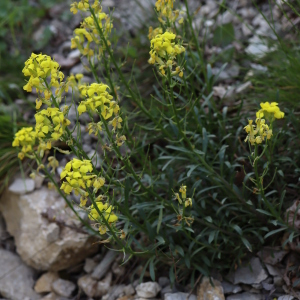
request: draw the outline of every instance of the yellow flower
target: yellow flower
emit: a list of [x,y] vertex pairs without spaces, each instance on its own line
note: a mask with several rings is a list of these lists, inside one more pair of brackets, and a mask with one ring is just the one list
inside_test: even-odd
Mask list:
[[264,117],[270,121],[271,121],[275,118],[276,119],[280,119],[284,117],[284,112],[280,111],[280,108],[278,107],[278,103],[274,102],[270,103],[268,102],[264,102],[266,103],[260,103],[261,109],[256,113],[256,117],[259,118],[260,118]]
[[118,147],[119,145],[119,147],[123,145],[123,144],[126,140],[126,137],[123,135],[119,137],[117,133],[116,138],[116,143]]
[[181,192],[181,197],[184,199],[186,199],[186,186],[184,186],[182,185],[179,190],[180,194]]
[[83,196],[87,196],[87,188],[91,187],[95,179],[96,175],[90,174],[93,170],[92,164],[90,160],[84,160],[82,161],[78,159],[74,158],[74,159],[66,164],[60,176],[61,178],[66,180],[61,184],[61,188],[66,194],[70,194],[74,190],[75,194],[79,194]]
[[39,107],[41,107],[43,103],[42,104],[42,100],[38,99],[36,99],[36,108],[37,110],[41,108]]
[[105,225],[101,225],[99,228],[99,233],[102,235],[106,233],[107,229]]
[[15,136],[14,140],[12,144],[13,147],[22,147],[21,150],[21,151],[18,156],[21,160],[24,158],[26,153],[30,153],[34,150],[32,148],[35,144],[35,142],[37,135],[36,131],[33,130],[33,127],[28,127],[26,128],[24,127],[15,134]]
[[167,19],[170,23],[174,23],[178,17],[179,15],[179,11],[177,10],[173,10],[173,8],[175,0],[157,0],[156,4],[155,2],[155,7],[158,13],[158,20],[162,23],[164,24],[166,22],[165,19]]
[[179,193],[175,193],[174,195],[176,200],[177,199],[180,204],[182,204],[182,201],[180,197]]
[[174,42],[176,35],[168,31],[162,34],[158,34],[151,39],[151,49],[149,53],[150,57],[148,61],[151,64],[159,64],[159,70],[162,75],[165,75],[165,68],[170,70],[172,76],[178,74],[183,75],[181,67],[176,67],[176,71],[172,71],[173,65],[177,64],[174,62],[177,56],[185,51],[185,48],[181,45]]
[[187,198],[185,201],[185,207],[192,206],[192,199],[191,198]]
[[97,177],[99,178],[96,178],[93,184],[94,189],[94,193],[97,193],[98,189],[100,189],[105,183],[105,178],[101,177]]
[[120,239],[125,239],[126,237],[126,232],[125,234],[124,230],[121,230],[120,237]]
[[161,34],[163,33],[163,29],[160,27],[158,27],[154,29],[153,28],[151,25],[149,28],[149,32],[148,36],[149,40],[150,40],[156,36],[156,35]]
[[[81,24],[81,27],[74,30],[74,37],[71,41],[71,48],[77,48],[82,55],[90,57],[94,55],[94,50],[90,48],[93,42],[98,45],[100,45],[96,47],[99,49],[98,58],[101,57],[105,49],[106,45],[111,45],[108,39],[112,29],[113,25],[111,19],[107,14],[103,12],[98,0],[92,5],[97,21],[96,23],[93,16],[89,16],[85,18]],[[88,10],[88,0],[87,4],[80,2],[77,4],[76,2],[71,5],[71,11],[76,14],[78,9],[84,11]],[[101,35],[98,31],[98,23],[101,31]],[[104,39],[106,42],[105,44]]]
[[[25,77],[30,77],[26,85],[22,88],[28,92],[31,92],[33,87],[36,88],[37,92],[44,91],[44,96],[46,100],[51,98],[51,93],[45,83],[46,78],[50,77],[50,84],[49,82],[50,87],[54,87],[58,88],[63,85],[62,80],[63,82],[64,74],[59,71],[59,65],[56,61],[52,60],[50,56],[45,55],[41,54],[36,54],[32,53],[30,58],[25,62],[25,66],[22,71]],[[36,108],[39,109],[42,104],[39,99],[36,103]]]
[[[46,138],[50,141],[53,140],[59,140],[62,135],[64,132],[66,126],[70,125],[70,121],[64,117],[64,113],[59,110],[59,108],[55,108],[49,107],[46,109],[42,110],[39,112],[35,114],[36,124],[36,125],[35,129],[38,137],[42,140]],[[47,137],[48,133],[51,133],[50,136]]]
[[116,222],[118,219],[118,218],[112,211],[113,207],[112,206],[107,204],[108,203],[103,204],[102,202],[98,202],[97,205],[98,210],[101,212],[102,216],[98,214],[98,212],[94,205],[91,206],[91,210],[89,214],[89,218],[92,220],[95,220],[100,222],[102,221],[102,217],[104,217],[107,222],[112,223]]
[[48,167],[51,167],[52,168],[51,172],[54,173],[55,173],[56,168],[59,166],[59,162],[57,160],[54,156],[49,156],[48,158],[49,164],[48,162]]
[[[82,96],[87,98],[83,102],[82,100],[78,108],[79,115],[88,110],[93,111],[100,111],[103,117],[106,119],[110,118],[115,112],[119,110],[119,108],[115,102],[111,101],[114,98],[106,90],[110,88],[106,85],[101,83],[94,83],[90,85],[80,85],[79,90]],[[109,104],[109,106],[106,105]]]
[[245,142],[249,141],[251,145],[260,144],[265,140],[265,137],[267,140],[271,139],[272,134],[272,130],[270,130],[268,125],[266,124],[264,119],[257,118],[255,122],[256,124],[257,125],[253,125],[253,120],[248,120],[249,124],[244,127],[244,129],[248,135],[247,136],[245,140]]
[[80,207],[85,207],[86,204],[88,199],[85,197],[81,197],[80,200]]

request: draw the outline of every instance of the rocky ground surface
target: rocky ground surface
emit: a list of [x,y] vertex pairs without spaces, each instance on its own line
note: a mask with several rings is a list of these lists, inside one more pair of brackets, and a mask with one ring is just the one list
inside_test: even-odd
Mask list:
[[[0,294],[1,298],[18,300],[33,299],[50,299],[54,300],[73,299],[103,299],[107,300],[148,299],[183,300],[187,299],[210,300],[252,300],[272,299],[285,300],[300,299],[299,293],[291,288],[294,280],[287,269],[292,265],[299,265],[300,259],[297,253],[274,248],[266,248],[251,258],[250,265],[240,266],[232,273],[225,277],[215,274],[214,278],[199,278],[197,286],[194,290],[177,284],[171,286],[166,274],[157,274],[158,282],[152,282],[147,271],[142,282],[138,282],[142,267],[140,262],[135,265],[130,262],[122,267],[122,256],[97,244],[95,238],[88,235],[75,215],[65,204],[63,199],[53,190],[48,190],[42,177],[22,179],[19,175],[11,184],[0,200]],[[251,75],[255,72],[267,72],[267,68],[256,63],[256,59],[271,50],[265,43],[265,38],[275,38],[273,32],[265,20],[253,6],[250,0],[229,1],[230,10],[218,15],[219,7],[217,1],[210,0],[200,6],[198,1],[189,1],[192,11],[197,11],[193,25],[203,24],[200,34],[209,33],[212,24],[234,24],[235,41],[224,47],[206,47],[205,52],[206,56],[219,54],[231,48],[252,55],[253,60],[249,61],[250,71],[241,79],[242,66],[233,60],[223,70],[222,65],[214,64],[212,72],[219,75],[218,84],[214,88],[214,96],[218,98],[238,97],[251,87]],[[67,19],[63,17],[68,10],[69,3],[65,2],[50,9],[48,17],[40,23],[33,36],[37,42],[48,28],[53,36],[45,53],[54,57],[60,64],[65,74],[84,73],[86,82],[93,82],[91,73],[81,64],[79,51],[70,49],[70,41],[73,29],[80,25],[81,17],[77,15]],[[152,7],[151,1],[140,0],[138,6],[134,1],[114,0],[103,0],[103,7],[115,7],[115,28],[124,28],[132,34],[150,18]],[[280,6],[274,5],[271,12],[267,1],[259,3],[261,9],[269,18],[272,12],[274,20],[274,26],[277,32],[288,32],[291,25],[280,10]],[[82,124],[83,142],[84,149],[91,157],[95,154],[100,164],[101,154],[93,137],[87,134]],[[76,119],[76,109],[70,111],[69,118],[73,123]],[[58,177],[66,161],[62,160],[57,171]],[[290,16],[297,25],[300,19],[291,14]],[[78,211],[82,218],[87,218],[82,212]],[[71,102],[70,94],[65,101]],[[19,100],[20,110],[24,104]],[[29,96],[34,103],[35,96]],[[149,42],[145,38],[145,46]],[[73,201],[78,201],[74,195]]]

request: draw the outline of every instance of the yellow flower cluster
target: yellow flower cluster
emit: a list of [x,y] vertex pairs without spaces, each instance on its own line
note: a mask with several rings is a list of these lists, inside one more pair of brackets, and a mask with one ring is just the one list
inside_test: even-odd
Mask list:
[[[182,185],[179,190],[179,193],[176,193],[175,194],[175,199],[177,199],[180,205],[181,204],[183,203],[184,200],[184,203],[185,207],[192,206],[192,200],[191,198],[187,198],[186,195],[186,186]],[[179,194],[180,193],[181,193],[181,198]]]
[[[44,97],[47,101],[51,96],[51,92],[48,88],[45,83],[46,78],[50,76],[51,77],[49,87],[54,87],[58,88],[61,87],[64,75],[59,69],[59,65],[56,61],[52,60],[50,56],[45,55],[41,54],[36,54],[32,53],[30,58],[25,62],[25,66],[22,71],[25,77],[30,77],[27,84],[22,88],[28,92],[31,92],[33,87],[38,91],[44,92]],[[41,100],[37,100],[37,108],[39,109],[42,104]]]
[[[84,12],[88,11],[89,9],[89,0],[80,0],[79,2],[75,2],[71,4],[71,8],[70,10],[73,14],[77,14],[78,12],[78,10]],[[95,0],[93,5],[91,6],[95,12],[98,12],[101,8],[99,1],[100,0]]]
[[[155,7],[158,13],[158,20],[163,24],[167,23],[165,22],[173,23],[176,21],[179,16],[179,11],[177,10],[173,10],[173,8],[175,0],[157,0],[156,4],[155,2]],[[179,21],[180,25],[183,21],[183,18],[182,17]]]
[[245,142],[249,141],[251,145],[260,144],[266,139],[268,140],[271,139],[272,133],[272,129],[269,129],[269,126],[266,124],[264,119],[257,118],[255,122],[256,124],[257,125],[253,125],[253,120],[249,120],[249,124],[244,127],[245,130],[248,135],[247,136],[245,140]]
[[[102,12],[102,9],[97,0],[94,4],[92,7],[96,10],[94,9],[96,21],[93,16],[89,16],[85,18],[81,24],[81,27],[74,30],[74,38],[71,39],[71,48],[77,48],[82,55],[90,57],[94,56],[94,49],[91,48],[91,43],[93,42],[98,45],[99,50],[98,57],[100,58],[106,48],[103,39],[105,39],[109,47],[110,43],[108,39],[110,34],[113,27],[112,21],[110,17],[106,13]],[[88,6],[88,2],[79,2],[79,4],[73,2],[71,10],[72,11],[76,10],[75,6],[77,6],[77,9],[80,3],[82,7]],[[98,32],[99,27],[102,32],[102,34]],[[80,10],[88,10],[84,8]]]
[[82,1],[72,3],[71,5],[71,9],[70,10],[73,14],[77,14],[79,10],[83,12],[87,11],[89,8],[89,0],[80,0]]
[[163,33],[163,29],[160,27],[158,27],[154,29],[153,28],[151,25],[149,28],[148,40],[149,38],[150,42],[153,38],[155,38],[156,35],[161,34]]
[[[99,111],[104,118],[105,119],[109,119],[113,114],[117,115],[120,109],[118,104],[114,101],[112,101],[113,97],[106,90],[110,88],[107,85],[100,83],[94,83],[90,85],[80,85],[79,88],[80,92],[83,97],[87,97],[86,100],[80,102],[78,109],[79,115],[80,115],[88,110],[93,111]],[[120,123],[122,120],[117,119]]]
[[92,164],[90,160],[84,160],[82,161],[78,159],[74,158],[73,160],[67,163],[62,172],[60,176],[62,181],[65,177],[65,181],[62,183],[61,188],[66,194],[70,194],[74,190],[76,195],[80,194],[81,196],[86,197],[88,196],[87,188],[93,187],[98,190],[105,183],[105,179],[101,177],[98,179],[96,175],[92,174],[93,168]]
[[166,33],[156,35],[151,41],[151,45],[150,58],[148,61],[151,65],[157,63],[159,66],[159,70],[162,75],[165,75],[165,68],[169,69],[171,73],[171,77],[179,73],[180,78],[183,76],[183,72],[180,67],[176,67],[175,71],[173,71],[173,66],[176,65],[175,60],[177,56],[185,51],[185,48],[181,45],[173,41],[176,37],[175,33],[168,32],[164,32]]
[[21,152],[19,152],[18,157],[22,160],[27,152],[28,153],[32,152],[32,146],[34,146],[36,137],[36,133],[33,129],[33,127],[29,127],[27,128],[23,128],[16,133],[15,136],[14,140],[12,144],[13,147],[22,147]]
[[274,102],[270,103],[268,102],[264,102],[266,103],[260,103],[261,109],[256,113],[256,117],[259,118],[265,117],[265,118],[271,122],[275,119],[280,119],[284,117],[284,112],[280,111],[280,108],[278,107],[278,103]]
[[91,205],[91,209],[89,215],[89,219],[95,221],[99,222],[101,225],[99,226],[99,230],[100,234],[105,234],[107,230],[107,227],[104,225],[103,218],[109,223],[115,223],[118,219],[118,218],[114,213],[112,210],[113,210],[113,207],[107,203],[103,204],[102,202],[97,202],[97,207],[101,214],[100,216],[97,210],[94,206],[95,205]]
[[[66,126],[70,125],[70,121],[66,118],[65,119],[64,113],[59,110],[58,108],[53,108],[49,107],[46,109],[44,109],[39,112],[35,114],[36,124],[35,130],[36,130],[37,137],[38,137],[42,140],[46,139],[50,141],[55,140],[59,140],[59,139],[62,135],[64,132]],[[50,132],[51,134],[51,139],[49,136]]]

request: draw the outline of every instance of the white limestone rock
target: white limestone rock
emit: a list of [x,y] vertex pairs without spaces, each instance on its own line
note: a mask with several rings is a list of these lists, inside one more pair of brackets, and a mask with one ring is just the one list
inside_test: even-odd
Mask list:
[[150,298],[155,298],[159,292],[160,292],[161,288],[157,282],[146,282],[139,284],[136,288],[136,292],[138,297],[149,299]]
[[30,268],[23,263],[19,256],[18,256],[13,253],[3,249],[0,249],[0,294],[5,298],[13,300],[27,299],[34,300],[40,298],[37,293],[33,290],[34,280],[33,278],[36,273]]
[[98,246],[93,245],[93,239],[86,234],[72,228],[64,226],[60,226],[52,220],[58,220],[69,226],[75,227],[80,224],[77,218],[70,208],[66,207],[64,199],[55,191],[44,187],[29,194],[20,195],[7,191],[3,194],[0,203],[0,209],[3,213],[7,226],[7,230],[15,239],[17,251],[26,264],[36,269],[41,270],[59,271],[74,265],[80,262],[90,255],[98,250]]

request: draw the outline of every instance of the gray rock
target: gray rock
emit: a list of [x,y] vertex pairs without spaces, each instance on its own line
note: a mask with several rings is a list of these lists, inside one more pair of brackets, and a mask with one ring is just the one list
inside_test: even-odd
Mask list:
[[6,231],[6,227],[4,219],[0,211],[0,241],[2,241],[6,240],[9,236],[8,232]]
[[22,195],[33,191],[35,187],[35,181],[29,178],[22,179],[24,178],[16,178],[9,187],[8,190],[13,193],[16,194]]
[[273,278],[273,282],[276,287],[282,287],[282,286],[284,283],[284,281],[282,277],[280,276],[276,276]]
[[100,297],[108,293],[110,286],[112,278],[112,273],[108,272],[106,276],[102,281],[98,281],[92,278],[89,274],[82,277],[78,279],[78,285],[84,292],[87,296],[92,297]]
[[158,281],[159,285],[163,288],[170,284],[170,281],[168,277],[159,277]]
[[223,288],[224,294],[234,294],[238,293],[242,291],[242,288],[238,285],[234,285],[225,281],[224,281],[221,283]]
[[268,68],[259,64],[251,63],[250,64],[251,68],[256,71],[263,72],[267,72],[268,70]]
[[89,258],[86,258],[85,261],[84,267],[84,271],[87,273],[91,273],[95,268],[97,265],[97,261],[96,263],[93,259]]
[[280,269],[277,267],[273,266],[269,264],[265,264],[266,267],[268,271],[271,276],[283,276],[284,273],[284,269]]
[[213,88],[214,96],[216,96],[220,98],[221,99],[226,95],[227,91],[227,89],[225,87],[221,86],[214,86]]
[[39,270],[45,270],[58,271],[75,265],[98,250],[98,246],[93,245],[94,239],[87,234],[81,233],[74,229],[66,226],[59,227],[53,220],[61,221],[65,224],[73,227],[82,225],[70,208],[66,207],[64,199],[54,190],[50,190],[43,186],[42,188],[26,195],[18,195],[8,191],[3,194],[0,203],[0,210],[5,212],[4,216],[7,226],[7,231],[14,237],[18,253],[27,265]]
[[137,296],[148,299],[151,298],[155,298],[159,292],[160,292],[161,288],[157,282],[144,282],[146,283],[142,283],[137,286],[136,289]]
[[124,292],[126,296],[134,295],[135,294],[135,290],[132,284],[130,284],[124,287]]
[[[164,300],[187,300],[188,293],[185,293],[179,292],[177,293],[166,293],[164,296]],[[197,297],[193,294],[189,296],[188,300],[197,300]]]
[[257,254],[265,264],[275,265],[281,261],[285,256],[288,252],[288,251],[281,250],[279,247],[264,247],[262,250],[257,253]]
[[254,294],[247,292],[243,293],[229,296],[225,299],[227,300],[262,300],[264,299],[262,295]]
[[117,262],[114,262],[111,269],[112,269],[113,274],[117,276],[120,276],[124,275],[126,270],[125,269],[123,266],[119,266],[121,265]]
[[249,39],[250,44],[249,45],[245,50],[246,53],[255,57],[262,58],[267,53],[271,51],[275,50],[275,48],[270,48],[267,46],[265,41],[256,36],[252,37],[254,38]]
[[38,293],[52,292],[52,283],[58,279],[59,279],[58,273],[54,272],[46,272],[37,280],[35,286],[34,285],[34,290]]
[[90,144],[84,144],[82,147],[84,152],[88,153],[92,151],[93,150]]
[[259,284],[252,284],[252,287],[257,290],[261,290],[263,288],[261,283],[257,283]]
[[161,291],[161,293],[160,291],[162,297],[164,297],[165,294],[168,294],[177,293],[178,291],[175,286],[174,284],[172,288],[171,285],[168,285],[164,287]]
[[227,73],[230,77],[231,78],[237,77],[239,75],[240,69],[239,65],[235,64],[232,65],[226,68],[226,71]]
[[251,25],[244,23],[242,23],[242,32],[244,36],[248,36],[252,35],[253,27]]
[[45,177],[39,174],[35,174],[35,178],[32,180],[34,180],[35,188],[36,189],[42,188],[41,187],[44,181]]
[[86,67],[84,67],[81,63],[77,65],[76,65],[70,69],[70,74],[74,74],[75,75],[80,73],[81,74],[85,74],[87,75],[92,72]]
[[8,299],[14,300],[27,299],[33,300],[41,298],[35,292],[32,288],[34,284],[34,280],[33,278],[35,274],[33,270],[24,264],[20,258],[20,257],[6,250],[0,249],[0,294],[4,297]]
[[280,300],[292,300],[295,298],[292,296],[288,295],[285,295],[281,296],[277,299]]
[[[212,278],[211,277],[211,281],[208,277],[204,277],[197,291],[197,300],[225,300],[225,298],[222,285],[219,281]],[[212,280],[213,286],[211,283]]]
[[68,58],[71,59],[79,59],[81,55],[80,51],[77,49],[72,51],[68,54]]
[[261,263],[259,258],[255,257],[250,260],[250,261],[249,265],[240,266],[235,272],[230,274],[227,278],[234,284],[243,283],[251,285],[260,283],[268,277],[267,273],[264,269]]
[[42,300],[66,300],[66,298],[64,297],[59,296],[53,292],[52,292],[48,294],[41,299]]
[[94,279],[99,280],[105,276],[110,267],[114,260],[117,255],[117,252],[115,251],[109,250],[101,261],[99,265],[95,268],[91,276]]
[[76,285],[72,282],[67,280],[61,279],[59,278],[52,283],[52,288],[54,292],[60,296],[66,297],[70,297],[75,290],[76,289]]
[[236,93],[238,94],[244,92],[249,89],[249,88],[252,84],[251,81],[248,81],[244,83],[243,84],[236,88]]
[[222,15],[218,15],[217,22],[219,24],[224,24],[231,23],[233,21],[234,17],[234,15],[228,10],[226,10]]
[[274,284],[265,282],[260,283],[262,284],[263,289],[267,291],[272,291],[270,290],[274,289]]
[[108,294],[102,297],[102,300],[114,300],[125,295],[124,288],[125,290],[125,285],[123,284],[120,285],[112,286]]

